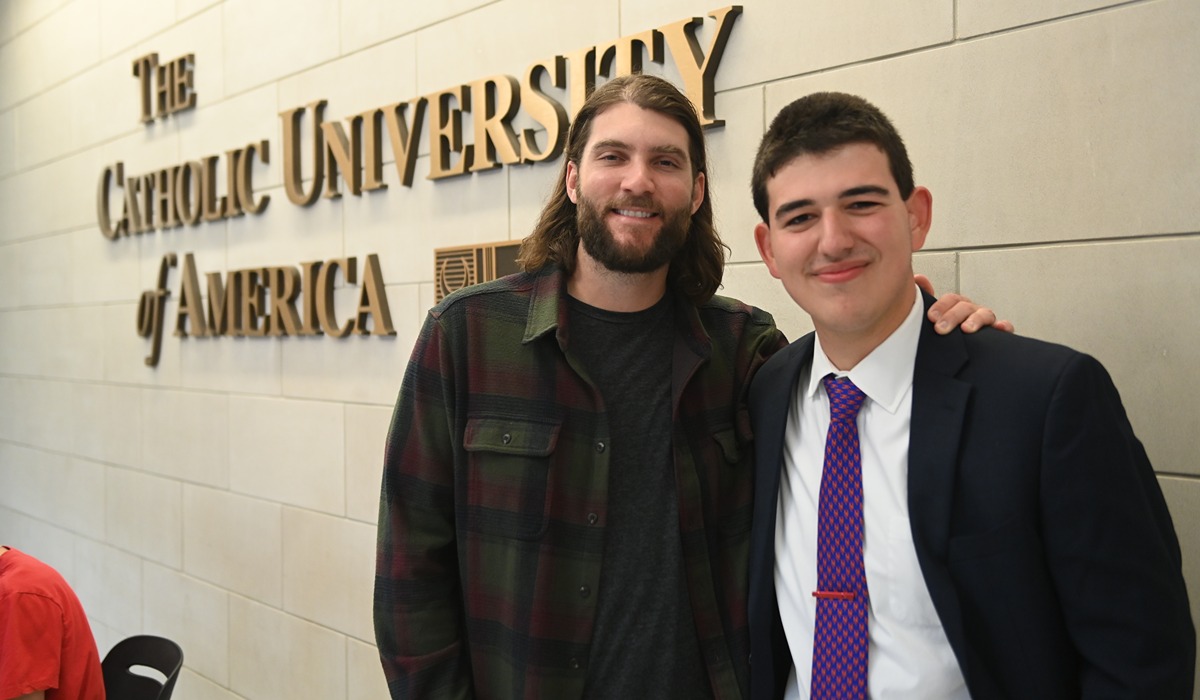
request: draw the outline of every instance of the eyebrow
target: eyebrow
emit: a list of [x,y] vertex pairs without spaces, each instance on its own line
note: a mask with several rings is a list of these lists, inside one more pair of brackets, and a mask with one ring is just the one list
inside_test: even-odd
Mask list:
[[[846,190],[838,194],[838,200],[872,194],[886,197],[890,193],[887,188],[875,185],[861,185]],[[784,203],[775,210],[775,218],[780,218],[793,211],[814,205],[815,201],[811,199],[800,199]]]
[[[633,147],[628,143],[615,139],[605,139],[597,142],[589,149],[594,152],[611,148],[621,150],[633,150]],[[683,150],[673,145],[666,144],[653,147],[649,150],[653,153],[672,155],[683,158],[687,158],[687,153]]]

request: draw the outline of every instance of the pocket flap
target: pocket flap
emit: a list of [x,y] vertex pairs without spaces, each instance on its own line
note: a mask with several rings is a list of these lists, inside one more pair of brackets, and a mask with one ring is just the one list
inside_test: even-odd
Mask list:
[[464,439],[464,448],[470,452],[487,452],[544,457],[552,454],[555,448],[560,427],[560,423],[550,423],[508,418],[477,417],[468,419]]

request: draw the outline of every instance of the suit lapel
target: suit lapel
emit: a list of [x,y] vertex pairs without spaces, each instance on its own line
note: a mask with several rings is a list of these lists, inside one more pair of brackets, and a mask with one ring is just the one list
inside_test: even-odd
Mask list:
[[[960,330],[943,337],[935,334],[932,324],[922,324],[914,373],[909,453],[908,490],[909,516],[917,554],[927,586],[948,638],[962,665],[965,661],[965,639],[958,600],[946,564],[950,525],[961,435],[971,388],[970,384],[955,378],[969,358]],[[925,296],[926,309],[933,300]]]
[[757,458],[758,466],[756,496],[757,510],[767,518],[763,522],[766,531],[774,532],[775,518],[778,500],[778,492],[782,469],[786,427],[791,405],[794,389],[802,371],[810,362],[814,344],[814,336],[810,333],[794,342],[785,349],[784,361],[768,372],[760,372],[755,382],[762,382],[761,401],[755,402],[757,407],[755,438],[759,450]]
[[784,439],[784,433],[795,387],[801,372],[810,361],[813,348],[813,336],[809,334],[792,343],[785,351],[784,362],[778,365],[775,371],[768,374],[763,390],[762,421],[773,448],[781,458]]
[[755,504],[753,510],[750,581],[748,607],[754,653],[752,677],[753,697],[775,697],[781,692],[791,665],[790,654],[780,619],[774,585],[775,553],[775,531],[786,428],[793,392],[801,372],[809,364],[813,348],[813,335],[809,334],[791,344],[768,362],[755,377],[750,401],[755,431]]

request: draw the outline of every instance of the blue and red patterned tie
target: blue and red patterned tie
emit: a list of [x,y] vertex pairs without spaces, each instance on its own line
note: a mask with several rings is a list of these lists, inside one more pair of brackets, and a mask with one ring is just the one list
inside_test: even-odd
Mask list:
[[831,419],[827,437],[819,497],[818,528],[818,590],[812,593],[817,599],[812,668],[811,700],[863,700],[867,697],[868,617],[869,599],[863,559],[863,523],[861,458],[856,418],[865,396],[848,378],[837,378],[830,374],[823,380],[831,405]]

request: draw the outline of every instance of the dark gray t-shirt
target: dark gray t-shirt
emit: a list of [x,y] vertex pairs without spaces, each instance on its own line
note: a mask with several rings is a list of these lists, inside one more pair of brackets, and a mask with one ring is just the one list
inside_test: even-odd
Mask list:
[[674,327],[670,294],[646,311],[631,313],[608,312],[571,299],[570,346],[601,393],[611,423],[608,516],[594,630],[585,696],[588,700],[642,698],[692,700],[712,697],[696,634],[686,582],[680,537],[678,500],[671,446],[672,417],[671,380]]

